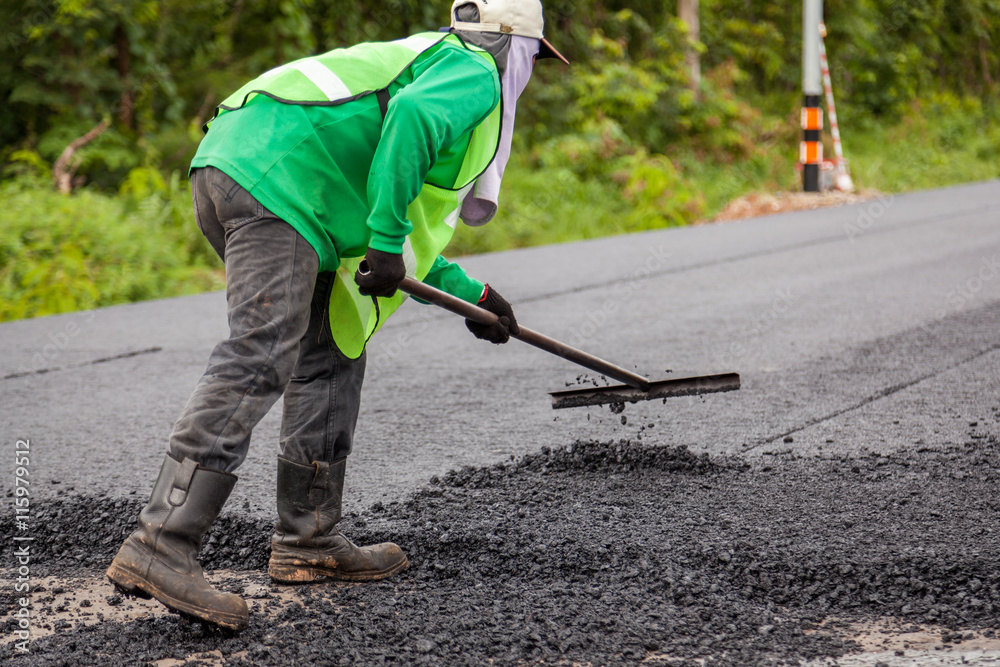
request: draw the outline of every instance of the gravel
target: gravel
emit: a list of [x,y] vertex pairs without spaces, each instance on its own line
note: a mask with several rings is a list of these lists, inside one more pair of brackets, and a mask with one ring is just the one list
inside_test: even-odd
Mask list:
[[[261,581],[247,631],[231,635],[173,615],[148,616],[129,622],[64,622],[57,635],[32,641],[30,655],[16,653],[11,644],[0,646],[0,659],[11,665],[126,665],[215,651],[212,662],[237,665],[338,664],[593,664],[750,665],[790,664],[857,651],[859,646],[821,623],[832,618],[847,622],[890,617],[912,624],[933,624],[957,632],[992,627],[1000,611],[998,524],[1000,456],[995,419],[971,425],[965,444],[885,456],[805,458],[789,453],[750,460],[712,457],[631,440],[574,443],[487,468],[466,468],[437,478],[407,499],[348,514],[339,527],[358,543],[393,539],[407,550],[412,568],[384,582],[302,586],[292,602],[278,596],[259,572],[266,567],[270,523],[241,518],[239,508],[230,508],[207,538],[201,558],[207,569],[238,571],[246,583]],[[134,500],[82,496],[49,502],[35,511],[35,564],[46,575],[98,576],[132,526],[139,504]],[[16,604],[11,586],[0,592],[0,610],[5,616]],[[8,545],[15,530],[6,516],[0,523],[0,538]],[[15,627],[8,619],[0,627],[5,638]],[[45,604],[38,602],[34,612],[44,623]],[[239,577],[227,587],[240,593]]]

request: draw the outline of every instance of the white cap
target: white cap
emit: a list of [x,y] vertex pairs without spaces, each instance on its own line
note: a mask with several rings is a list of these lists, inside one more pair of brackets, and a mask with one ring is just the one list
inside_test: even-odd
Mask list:
[[[541,0],[454,0],[451,11],[451,27],[460,31],[489,32],[517,35],[541,40],[538,58],[556,58],[569,65],[568,60],[553,47],[543,36],[544,24]],[[479,12],[479,22],[465,22],[456,20],[456,8],[468,4],[476,5]]]

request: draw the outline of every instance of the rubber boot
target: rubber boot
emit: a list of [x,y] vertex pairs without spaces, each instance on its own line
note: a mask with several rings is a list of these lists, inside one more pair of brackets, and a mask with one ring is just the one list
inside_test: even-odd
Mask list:
[[268,572],[272,580],[281,583],[304,583],[326,578],[345,581],[368,581],[382,579],[410,567],[407,558],[395,543],[385,543],[358,548],[335,528],[342,515],[341,505],[347,458],[336,459],[333,463],[319,462],[304,466],[278,456],[278,519],[272,541]]
[[147,506],[141,512],[138,520],[139,528],[127,538],[107,571],[108,578],[123,594],[156,599],[172,610],[228,629],[239,630],[248,626],[249,615],[247,605],[239,596],[217,591],[209,585],[197,560],[204,534],[213,524],[237,481],[236,475],[200,467],[193,460],[185,458],[181,463],[167,454]]

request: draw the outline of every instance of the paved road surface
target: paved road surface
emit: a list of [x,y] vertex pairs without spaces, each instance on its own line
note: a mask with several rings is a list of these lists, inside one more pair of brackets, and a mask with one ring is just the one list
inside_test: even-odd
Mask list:
[[[479,465],[583,438],[634,438],[645,424],[644,443],[685,444],[698,451],[766,456],[768,452],[839,453],[894,450],[959,441],[966,425],[954,416],[991,413],[1000,384],[1000,181],[877,200],[844,207],[480,256],[462,262],[472,274],[491,282],[514,303],[521,322],[659,379],[667,373],[737,371],[744,377],[741,392],[628,406],[626,425],[604,408],[551,411],[546,391],[565,388],[583,370],[517,342],[495,348],[470,336],[459,318],[427,306],[408,304],[371,343],[369,371],[345,503],[349,508],[401,497],[433,476],[464,465]],[[148,494],[171,426],[205,365],[211,346],[226,333],[223,293],[213,293],[0,325],[0,432],[12,453],[16,439],[30,439],[35,499],[69,493]],[[273,514],[273,490],[280,406],[258,428],[230,506]],[[9,490],[14,476],[6,475],[0,489]]]

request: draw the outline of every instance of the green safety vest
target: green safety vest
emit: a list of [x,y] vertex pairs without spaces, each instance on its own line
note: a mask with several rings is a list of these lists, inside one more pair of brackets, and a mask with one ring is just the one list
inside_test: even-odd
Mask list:
[[[384,115],[388,87],[424,52],[445,42],[459,45],[481,56],[495,69],[495,61],[486,51],[464,42],[453,33],[429,32],[390,42],[364,43],[291,62],[273,69],[248,83],[221,103],[216,112],[217,116],[240,108],[257,94],[264,94],[282,103],[308,105],[333,105],[346,103],[371,94],[377,94]],[[407,219],[414,227],[404,242],[402,253],[408,276],[423,280],[451,239],[457,224],[462,201],[477,179],[491,163],[498,149],[503,105],[499,104],[472,132],[464,159],[453,181],[445,183],[425,182],[417,197],[407,208]],[[363,257],[341,258],[330,297],[330,322],[333,338],[339,349],[350,358],[360,358],[369,339],[399,307],[407,297],[401,291],[388,298],[361,296],[353,277]]]

